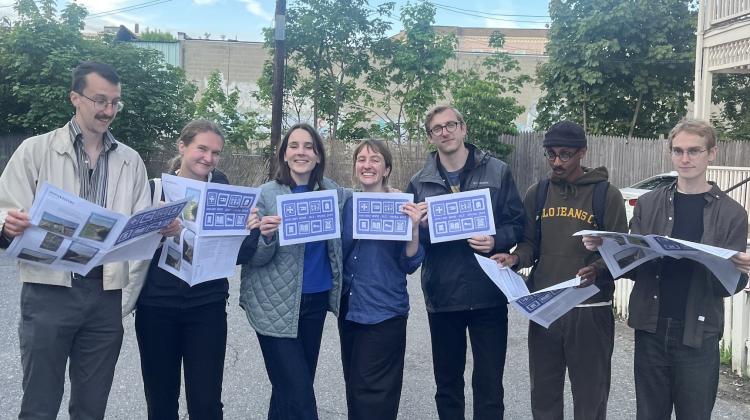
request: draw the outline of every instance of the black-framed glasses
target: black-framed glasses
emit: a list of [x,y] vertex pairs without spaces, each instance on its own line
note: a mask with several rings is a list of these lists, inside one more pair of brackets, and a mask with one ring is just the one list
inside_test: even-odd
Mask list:
[[567,151],[563,151],[558,154],[551,150],[545,150],[544,154],[547,159],[551,162],[559,158],[561,162],[567,162],[577,154],[581,149],[577,149],[576,151],[572,152]]
[[703,148],[690,148],[686,150],[679,148],[671,148],[669,153],[673,157],[678,158],[682,157],[686,154],[691,158],[696,158],[702,153],[707,151],[709,149]]
[[93,99],[80,92],[75,92],[85,98],[89,100],[94,103],[94,108],[98,111],[104,111],[107,107],[111,105],[113,109],[118,112],[122,110],[124,106],[124,102],[120,99],[116,99],[111,102],[103,99]]
[[428,133],[432,135],[437,136],[442,134],[444,130],[449,133],[454,132],[463,123],[456,121],[450,121],[443,125],[438,125],[434,126],[428,130]]

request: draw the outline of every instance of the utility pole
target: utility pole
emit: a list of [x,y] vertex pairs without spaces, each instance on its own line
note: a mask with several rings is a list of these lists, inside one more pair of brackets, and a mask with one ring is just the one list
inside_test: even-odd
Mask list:
[[269,180],[274,178],[277,168],[277,162],[275,156],[279,146],[281,137],[281,129],[283,114],[284,79],[285,61],[285,26],[286,0],[276,0],[274,36],[274,57],[273,90],[271,126],[271,149],[273,154],[270,160],[269,169]]

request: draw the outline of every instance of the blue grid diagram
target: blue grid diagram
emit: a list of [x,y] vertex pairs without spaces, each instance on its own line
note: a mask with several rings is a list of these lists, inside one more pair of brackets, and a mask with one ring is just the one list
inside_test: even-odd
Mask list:
[[256,194],[235,192],[230,192],[225,190],[213,189],[208,189],[206,193],[205,208],[203,214],[203,230],[214,231],[244,229],[248,218],[251,211],[251,207],[256,198]]
[[531,314],[540,308],[545,304],[561,293],[568,289],[556,289],[558,290],[546,291],[548,292],[537,293],[526,296],[520,298],[515,301],[523,310],[530,314]]
[[432,226],[432,233],[435,238],[480,232],[486,232],[490,227],[489,213],[488,209],[490,204],[484,195],[476,195],[476,196],[451,200],[446,200],[434,203],[430,206],[430,222]]
[[409,219],[408,216],[401,212],[402,207],[409,200],[403,199],[377,199],[363,198],[357,200],[357,218],[355,226],[356,233],[362,235],[369,235],[402,236],[407,233]]
[[284,236],[286,240],[291,240],[332,234],[336,232],[336,219],[334,199],[329,197],[324,198],[314,199],[285,200],[282,207]]
[[182,209],[182,206],[170,206],[150,211],[145,213],[131,218],[123,229],[120,235],[115,242],[115,246],[133,237],[139,236],[146,232],[158,230],[167,226],[176,218]]

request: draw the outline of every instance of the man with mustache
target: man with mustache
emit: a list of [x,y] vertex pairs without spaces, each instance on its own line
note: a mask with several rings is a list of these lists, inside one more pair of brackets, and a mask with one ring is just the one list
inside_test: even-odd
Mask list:
[[[19,419],[56,419],[64,390],[66,364],[69,360],[69,374],[71,386],[69,410],[71,419],[103,419],[123,336],[121,317],[121,291],[131,276],[145,275],[146,262],[116,262],[97,267],[85,275],[53,270],[21,261],[18,266],[22,282],[20,310],[19,340],[23,374],[23,395]],[[145,165],[136,151],[117,141],[109,131],[109,126],[123,106],[119,76],[111,66],[96,62],[82,62],[73,71],[70,99],[76,113],[64,127],[25,140],[12,156],[0,178],[0,247],[6,248],[13,238],[22,234],[29,226],[29,216],[23,210],[30,208],[39,189],[46,182],[113,211],[129,215],[149,206],[151,201]],[[161,233],[172,233],[180,227],[174,222]]]
[[611,359],[614,343],[614,318],[612,308],[614,281],[599,255],[585,248],[578,237],[571,235],[580,230],[588,229],[627,232],[627,225],[623,198],[618,189],[609,185],[607,168],[601,167],[593,169],[580,165],[587,151],[587,140],[582,126],[568,120],[553,125],[545,134],[543,144],[546,158],[551,170],[550,177],[530,187],[524,199],[526,219],[524,239],[511,254],[503,253],[491,257],[503,265],[515,268],[534,267],[528,281],[530,291],[537,291],[580,275],[582,281],[581,288],[595,284],[602,290],[550,325],[549,330],[530,321],[528,336],[532,415],[535,420],[560,420],[570,417],[563,414],[563,393],[566,368],[570,379],[573,398],[575,419],[605,420],[611,375]]

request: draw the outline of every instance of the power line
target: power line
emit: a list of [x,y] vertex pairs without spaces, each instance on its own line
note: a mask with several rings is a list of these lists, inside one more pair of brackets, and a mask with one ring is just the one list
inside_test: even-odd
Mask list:
[[459,11],[475,13],[493,16],[510,17],[520,17],[543,18],[549,18],[549,15],[534,15],[512,14],[506,14],[480,11],[460,8],[453,6],[432,2],[428,2],[437,7],[451,8]]
[[98,18],[106,16],[130,11],[144,8],[153,6],[164,3],[170,2],[173,0],[151,0],[145,2],[110,10],[89,15],[86,19],[94,18]]
[[467,16],[476,17],[492,20],[508,22],[521,23],[530,23],[549,24],[551,21],[537,21],[529,20],[507,19],[495,17],[489,15],[479,14],[484,12],[479,12],[473,13],[465,11],[465,9],[460,9],[449,6],[444,6],[432,3],[436,8]]

